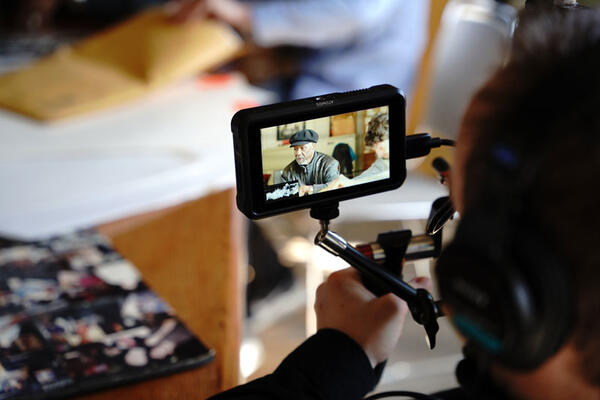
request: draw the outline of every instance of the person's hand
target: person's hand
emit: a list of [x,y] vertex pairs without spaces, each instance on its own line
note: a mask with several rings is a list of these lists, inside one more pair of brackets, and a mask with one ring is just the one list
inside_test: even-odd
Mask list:
[[[351,267],[331,274],[325,283],[321,284],[317,290],[315,305],[317,320],[317,329],[332,328],[343,332],[352,338],[363,348],[373,367],[384,361],[389,357],[401,335],[408,308],[406,303],[393,294],[377,297],[365,288],[361,281],[358,272]],[[419,287],[431,286],[429,278],[418,278],[410,283]]]
[[313,186],[311,185],[303,185],[299,187],[299,195],[300,197],[308,194],[312,194],[314,190]]
[[184,23],[191,20],[213,17],[222,21],[230,25],[243,34],[249,34],[252,24],[252,15],[250,6],[236,0],[175,0],[168,3],[167,9],[171,15],[171,20],[175,22]]
[[245,45],[242,54],[232,62],[231,67],[245,75],[250,84],[259,85],[274,79],[293,78],[299,73],[299,61],[303,56],[303,51],[298,51],[288,47],[263,47],[256,44],[252,38],[252,5],[236,0],[172,0],[165,5],[165,12],[172,23],[181,23],[208,18],[215,18],[228,24],[239,32],[245,40]]
[[352,185],[352,180],[348,178],[344,175],[340,174],[337,178],[330,182],[326,188],[324,189],[329,190],[337,189]]
[[320,193],[321,192],[326,192],[335,189],[343,187],[343,186],[340,182],[339,177],[329,182],[325,188],[321,189]]

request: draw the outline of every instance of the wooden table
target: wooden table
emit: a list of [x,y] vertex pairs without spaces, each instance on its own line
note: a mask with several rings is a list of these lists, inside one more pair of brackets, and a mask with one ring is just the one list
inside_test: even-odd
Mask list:
[[214,362],[200,368],[134,384],[98,392],[84,397],[88,399],[203,399],[238,383],[239,362],[238,358],[241,327],[242,293],[240,274],[241,244],[243,218],[235,209],[233,191],[229,190],[207,196],[195,201],[161,211],[134,217],[101,226],[100,231],[110,237],[116,249],[139,268],[146,283],[173,307],[178,315],[201,340],[217,352]]

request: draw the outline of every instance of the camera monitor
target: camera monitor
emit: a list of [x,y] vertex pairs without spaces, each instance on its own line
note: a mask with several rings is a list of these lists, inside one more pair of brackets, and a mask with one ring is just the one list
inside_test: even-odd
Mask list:
[[258,218],[304,208],[313,208],[334,204],[340,201],[396,188],[402,184],[406,176],[405,161],[405,99],[394,86],[382,85],[368,89],[346,93],[336,93],[305,99],[242,110],[235,115],[231,123],[234,138],[238,195],[237,200],[239,209],[251,218]]

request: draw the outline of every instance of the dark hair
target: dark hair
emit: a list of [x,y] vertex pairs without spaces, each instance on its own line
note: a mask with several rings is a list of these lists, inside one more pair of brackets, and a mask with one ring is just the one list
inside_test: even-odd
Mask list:
[[473,205],[482,189],[494,184],[485,179],[492,167],[489,156],[492,147],[499,143],[510,143],[521,157],[521,164],[525,169],[529,160],[535,160],[536,176],[528,189],[527,212],[533,214],[539,229],[554,246],[569,269],[568,275],[572,278],[575,296],[574,324],[570,338],[580,356],[582,375],[593,385],[600,386],[600,253],[597,249],[600,223],[600,201],[595,193],[600,167],[600,10],[576,10],[567,12],[547,11],[537,15],[523,15],[516,33],[511,58],[474,97],[463,119],[459,140],[472,145],[465,168],[464,203],[466,208]]
[[388,113],[380,113],[375,116],[369,121],[367,131],[365,138],[365,144],[369,146],[373,145],[373,144],[387,140],[389,137],[389,118]]

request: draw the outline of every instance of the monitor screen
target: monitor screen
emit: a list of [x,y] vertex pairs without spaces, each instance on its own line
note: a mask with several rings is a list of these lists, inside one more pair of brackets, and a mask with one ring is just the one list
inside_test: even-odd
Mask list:
[[266,203],[296,197],[308,196],[390,178],[389,131],[389,106],[382,106],[347,113],[289,123],[260,129],[263,183]]

